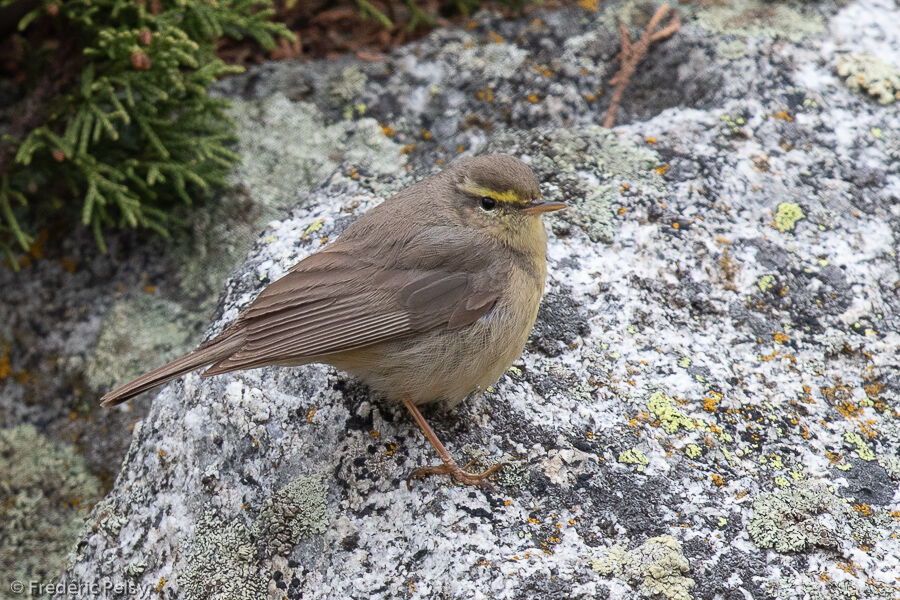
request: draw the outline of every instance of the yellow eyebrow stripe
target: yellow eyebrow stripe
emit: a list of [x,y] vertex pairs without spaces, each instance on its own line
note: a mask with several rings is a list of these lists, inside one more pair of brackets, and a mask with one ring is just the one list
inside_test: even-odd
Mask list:
[[484,196],[489,197],[501,203],[518,204],[524,203],[527,201],[520,197],[515,191],[511,190],[499,191],[477,185],[469,181],[467,181],[460,185],[460,189],[466,192],[480,197]]

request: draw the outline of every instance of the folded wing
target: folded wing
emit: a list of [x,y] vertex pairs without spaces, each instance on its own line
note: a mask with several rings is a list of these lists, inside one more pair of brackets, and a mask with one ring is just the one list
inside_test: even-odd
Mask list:
[[232,353],[214,364],[203,376],[277,363],[302,363],[305,359],[345,351],[436,328],[458,328],[471,324],[491,309],[501,293],[503,283],[500,278],[470,261],[452,261],[474,268],[467,270],[440,268],[418,269],[401,266],[404,260],[393,266],[379,264],[363,253],[344,250],[339,246],[308,257],[285,276],[272,284],[245,310],[233,328],[241,330],[242,344]]

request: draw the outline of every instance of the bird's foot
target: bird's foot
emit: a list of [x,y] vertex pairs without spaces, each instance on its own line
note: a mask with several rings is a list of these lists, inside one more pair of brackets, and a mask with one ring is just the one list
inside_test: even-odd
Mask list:
[[412,472],[407,479],[408,487],[411,480],[415,478],[423,478],[428,475],[450,475],[458,482],[464,485],[484,485],[488,483],[488,477],[502,469],[505,463],[501,462],[494,465],[479,473],[472,473],[467,470],[475,463],[477,459],[470,460],[465,466],[461,467],[453,460],[451,459],[442,464],[419,468]]

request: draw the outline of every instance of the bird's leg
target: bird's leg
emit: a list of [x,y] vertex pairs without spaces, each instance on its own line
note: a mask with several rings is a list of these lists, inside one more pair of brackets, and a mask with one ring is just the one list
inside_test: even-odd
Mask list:
[[428,440],[433,446],[442,460],[442,464],[433,466],[418,468],[410,475],[408,479],[434,474],[450,474],[459,482],[468,485],[478,485],[483,484],[488,476],[498,471],[503,467],[505,463],[499,463],[490,467],[481,473],[471,473],[466,470],[474,463],[474,459],[468,463],[464,467],[460,467],[445,448],[411,399],[407,396],[402,400],[405,406],[421,429]]

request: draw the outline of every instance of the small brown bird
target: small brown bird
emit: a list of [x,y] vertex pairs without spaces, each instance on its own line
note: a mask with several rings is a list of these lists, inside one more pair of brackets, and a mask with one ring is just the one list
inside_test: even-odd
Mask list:
[[561,202],[542,202],[538,181],[529,167],[510,155],[491,155],[463,159],[442,172],[411,186],[374,208],[346,229],[337,241],[296,264],[285,276],[265,288],[231,326],[193,351],[103,396],[102,406],[115,405],[195,369],[210,365],[202,377],[271,365],[291,366],[323,362],[356,375],[378,394],[404,404],[442,459],[442,465],[418,469],[413,475],[449,474],[462,483],[475,485],[502,466],[496,465],[479,474],[457,466],[416,407],[437,401],[453,407],[471,393],[493,384],[522,352],[537,315],[546,276],[546,235],[540,214],[565,208]]

